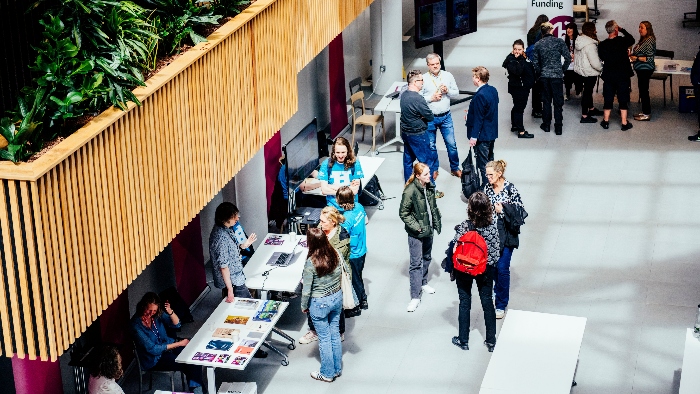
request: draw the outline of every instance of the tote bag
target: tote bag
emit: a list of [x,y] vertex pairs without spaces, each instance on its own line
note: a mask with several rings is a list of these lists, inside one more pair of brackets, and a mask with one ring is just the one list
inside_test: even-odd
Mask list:
[[341,277],[341,289],[343,293],[343,309],[352,309],[356,308],[359,303],[352,284],[351,277],[351,273],[347,271],[345,263],[343,258],[339,254],[339,262],[341,265],[342,270]]

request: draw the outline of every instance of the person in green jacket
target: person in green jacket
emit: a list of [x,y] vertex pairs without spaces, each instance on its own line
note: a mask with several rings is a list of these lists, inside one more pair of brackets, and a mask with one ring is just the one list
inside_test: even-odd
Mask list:
[[408,235],[409,253],[410,253],[409,274],[411,300],[406,311],[411,312],[416,310],[421,300],[421,291],[431,294],[435,293],[435,289],[428,285],[427,276],[431,258],[434,231],[441,232],[441,214],[436,204],[435,187],[431,182],[429,165],[419,162],[414,164],[412,173],[405,186],[402,196],[399,215],[401,219],[405,224],[405,229]]

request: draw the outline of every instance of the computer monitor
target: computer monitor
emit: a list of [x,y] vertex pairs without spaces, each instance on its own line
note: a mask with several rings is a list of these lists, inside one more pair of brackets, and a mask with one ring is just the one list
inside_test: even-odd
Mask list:
[[282,148],[286,158],[288,187],[292,195],[299,186],[319,165],[319,152],[317,119],[314,120],[306,126],[290,141]]
[[477,7],[476,0],[414,0],[415,10],[415,39],[416,47],[420,48],[438,42],[440,42],[477,31]]

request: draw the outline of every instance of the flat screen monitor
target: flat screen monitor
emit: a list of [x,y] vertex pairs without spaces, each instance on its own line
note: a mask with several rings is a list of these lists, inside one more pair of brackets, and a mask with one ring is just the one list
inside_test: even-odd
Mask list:
[[477,31],[477,13],[476,0],[414,0],[415,10],[415,39],[416,47],[419,48]]
[[318,135],[317,120],[315,119],[306,126],[290,141],[282,148],[286,158],[288,186],[290,191],[293,193],[303,181],[307,177],[319,166],[319,152]]

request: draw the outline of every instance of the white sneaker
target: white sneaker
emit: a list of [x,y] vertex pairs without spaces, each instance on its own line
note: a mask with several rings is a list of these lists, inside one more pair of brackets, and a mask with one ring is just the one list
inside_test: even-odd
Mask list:
[[423,292],[430,294],[434,294],[436,291],[435,289],[430,286],[426,284],[427,285],[423,285],[422,288]]
[[414,312],[417,308],[421,301],[420,299],[412,299],[409,303],[407,309],[408,312]]
[[501,319],[506,315],[505,310],[497,309],[495,311],[496,317],[497,319]]
[[308,331],[305,335],[300,338],[299,337],[298,343],[301,344],[308,344],[314,341],[318,341],[318,337],[317,334],[312,331]]
[[344,342],[345,339],[344,334],[343,332],[340,336],[341,338],[341,342]]

